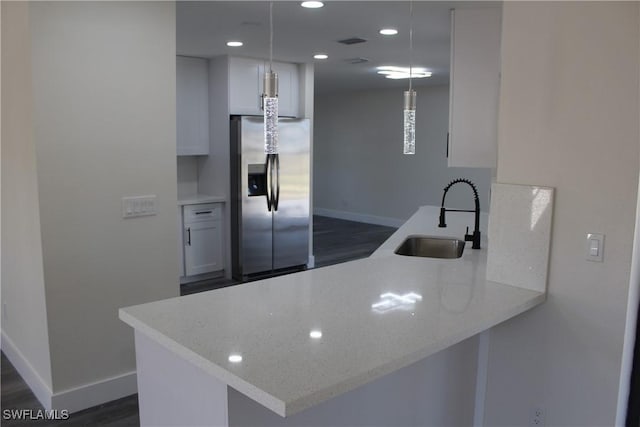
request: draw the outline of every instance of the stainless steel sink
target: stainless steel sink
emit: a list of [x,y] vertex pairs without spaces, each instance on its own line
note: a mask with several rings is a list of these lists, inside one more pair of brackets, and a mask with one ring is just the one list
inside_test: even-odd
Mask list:
[[453,259],[461,257],[464,249],[465,243],[464,241],[453,238],[425,236],[410,236],[394,251],[398,255]]

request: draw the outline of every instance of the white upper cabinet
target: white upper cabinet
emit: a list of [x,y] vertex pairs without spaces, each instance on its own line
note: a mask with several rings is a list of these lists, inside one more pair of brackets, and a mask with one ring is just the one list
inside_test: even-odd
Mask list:
[[237,115],[257,115],[262,114],[260,106],[261,98],[261,89],[259,67],[261,63],[254,59],[234,57],[229,57],[229,104],[230,114]]
[[[263,115],[261,95],[263,91],[263,77],[265,66],[269,67],[267,61],[245,58],[229,57],[229,100],[230,114],[237,115]],[[278,75],[279,116],[298,117],[299,80],[297,64],[274,62],[273,69]]]
[[[273,64],[273,71],[277,73],[278,79],[278,104],[279,116],[295,117],[298,116],[298,99],[299,93],[298,84],[298,68],[296,64],[275,62]],[[263,81],[262,77],[266,66],[268,69],[268,62],[260,63],[259,70],[260,79],[259,82],[259,92],[263,93]]]
[[499,94],[500,70],[501,8],[466,8],[452,10],[451,59],[448,165],[452,167],[482,167],[495,168],[497,160],[497,123]]
[[177,142],[177,155],[209,155],[209,101],[208,78],[208,63],[206,59],[178,56],[176,60],[176,77],[177,81],[176,88]]

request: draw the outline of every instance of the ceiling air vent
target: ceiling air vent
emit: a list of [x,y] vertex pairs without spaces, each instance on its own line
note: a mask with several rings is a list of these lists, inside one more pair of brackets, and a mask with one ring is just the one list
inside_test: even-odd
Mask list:
[[351,37],[353,38],[341,39],[343,40],[338,40],[338,43],[349,45],[357,44],[366,42],[367,40],[361,38],[355,37]]
[[361,57],[355,57],[357,58],[353,58],[345,59],[345,62],[352,64],[360,64],[364,63],[369,62],[369,59]]

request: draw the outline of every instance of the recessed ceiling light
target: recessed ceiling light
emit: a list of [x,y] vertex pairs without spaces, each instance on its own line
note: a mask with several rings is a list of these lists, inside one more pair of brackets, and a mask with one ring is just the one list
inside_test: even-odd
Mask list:
[[323,60],[328,58],[328,55],[326,54],[316,54],[313,56],[315,60],[316,59]]
[[238,363],[242,361],[242,356],[238,354],[231,354],[228,359],[230,362],[234,363]]
[[316,8],[320,8],[324,6],[324,3],[320,1],[303,1],[301,4],[302,7],[315,9]]
[[[392,79],[406,79],[410,77],[410,67],[385,66],[381,66],[377,68],[379,74],[383,75],[387,78]],[[411,72],[413,78],[423,78],[432,76],[432,72],[428,71],[424,68],[418,67],[412,67]]]
[[322,332],[319,330],[314,330],[310,331],[310,337],[315,339],[319,339],[322,338]]
[[383,35],[396,35],[398,34],[398,30],[391,28],[384,28],[380,30],[379,33]]
[[238,47],[243,46],[243,42],[239,41],[229,41],[225,44],[230,47]]

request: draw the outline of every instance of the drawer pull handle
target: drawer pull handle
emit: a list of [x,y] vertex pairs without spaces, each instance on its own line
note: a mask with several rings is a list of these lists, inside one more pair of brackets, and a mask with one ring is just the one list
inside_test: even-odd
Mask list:
[[195,212],[195,215],[207,214],[211,214],[212,212],[210,209],[209,211],[205,211]]

